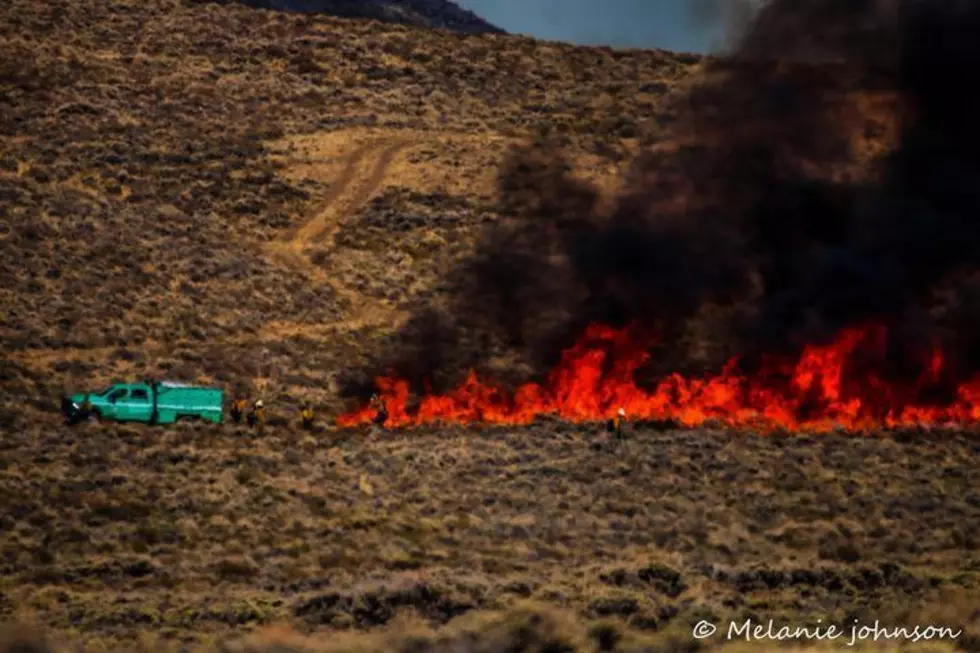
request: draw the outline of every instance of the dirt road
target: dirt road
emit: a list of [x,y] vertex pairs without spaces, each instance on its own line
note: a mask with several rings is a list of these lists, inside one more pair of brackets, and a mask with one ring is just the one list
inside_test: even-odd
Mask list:
[[397,154],[412,142],[408,139],[382,139],[359,147],[347,156],[345,166],[339,177],[334,180],[329,191],[324,199],[325,205],[313,218],[296,230],[289,240],[289,247],[294,250],[301,250],[306,244],[327,242],[333,237],[343,216],[355,212],[370,199],[384,180],[387,170]]

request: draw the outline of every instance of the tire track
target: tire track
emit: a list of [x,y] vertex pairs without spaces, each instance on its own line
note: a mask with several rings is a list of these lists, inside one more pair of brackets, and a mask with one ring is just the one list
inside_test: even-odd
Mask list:
[[308,276],[312,283],[331,286],[339,297],[348,301],[352,309],[346,319],[332,326],[332,330],[357,328],[356,325],[375,323],[396,317],[391,309],[377,305],[329,275],[310,260],[305,250],[310,244],[321,244],[330,247],[344,217],[354,214],[371,199],[386,178],[389,168],[399,153],[415,141],[407,137],[389,138],[376,140],[359,146],[344,157],[344,167],[333,180],[315,216],[283,238],[267,245],[267,251],[277,256],[284,263]]
[[[368,201],[384,180],[387,170],[398,153],[411,143],[409,139],[398,139],[393,141],[384,140],[362,146],[349,155],[347,163],[324,200],[324,206],[316,216],[298,229],[290,241],[291,248],[300,249],[309,243],[320,243],[332,237],[339,227],[340,217],[355,212]],[[375,161],[370,173],[363,181],[357,179],[364,162]]]

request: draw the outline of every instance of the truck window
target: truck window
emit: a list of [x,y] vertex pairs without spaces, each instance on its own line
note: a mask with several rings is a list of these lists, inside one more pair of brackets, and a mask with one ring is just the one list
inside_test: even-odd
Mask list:
[[139,400],[148,401],[148,395],[147,390],[143,389],[136,388],[131,390],[129,400]]
[[122,388],[114,391],[106,398],[110,401],[117,401],[122,398],[126,396],[127,392],[126,388]]

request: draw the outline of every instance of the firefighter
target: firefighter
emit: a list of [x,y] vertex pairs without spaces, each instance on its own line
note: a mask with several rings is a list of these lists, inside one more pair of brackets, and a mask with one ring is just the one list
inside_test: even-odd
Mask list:
[[260,399],[255,401],[250,411],[247,416],[247,422],[250,427],[257,427],[261,428],[264,422],[264,402]]
[[303,428],[307,430],[313,430],[314,413],[309,401],[304,403],[304,405],[301,414]]
[[623,439],[623,424],[626,418],[626,412],[621,406],[614,417],[609,423],[609,431],[614,435],[616,439]]
[[93,405],[87,396],[86,397],[79,408],[81,413],[82,419],[90,419],[92,416]]
[[373,423],[383,427],[389,416],[385,401],[377,394],[372,395],[370,404],[376,413]]
[[235,423],[240,423],[247,406],[246,400],[243,397],[239,396],[232,402],[231,411],[231,416]]

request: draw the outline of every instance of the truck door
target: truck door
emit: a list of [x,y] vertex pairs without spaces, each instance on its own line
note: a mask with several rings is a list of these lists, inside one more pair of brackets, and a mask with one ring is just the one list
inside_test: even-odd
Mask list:
[[124,387],[117,387],[110,392],[105,399],[106,403],[102,409],[103,418],[104,417],[120,420],[126,419],[125,415],[127,410],[126,399],[128,395],[128,389]]
[[116,404],[120,407],[120,418],[129,421],[149,422],[151,416],[153,407],[150,393],[146,387],[138,386],[130,388],[128,395]]

